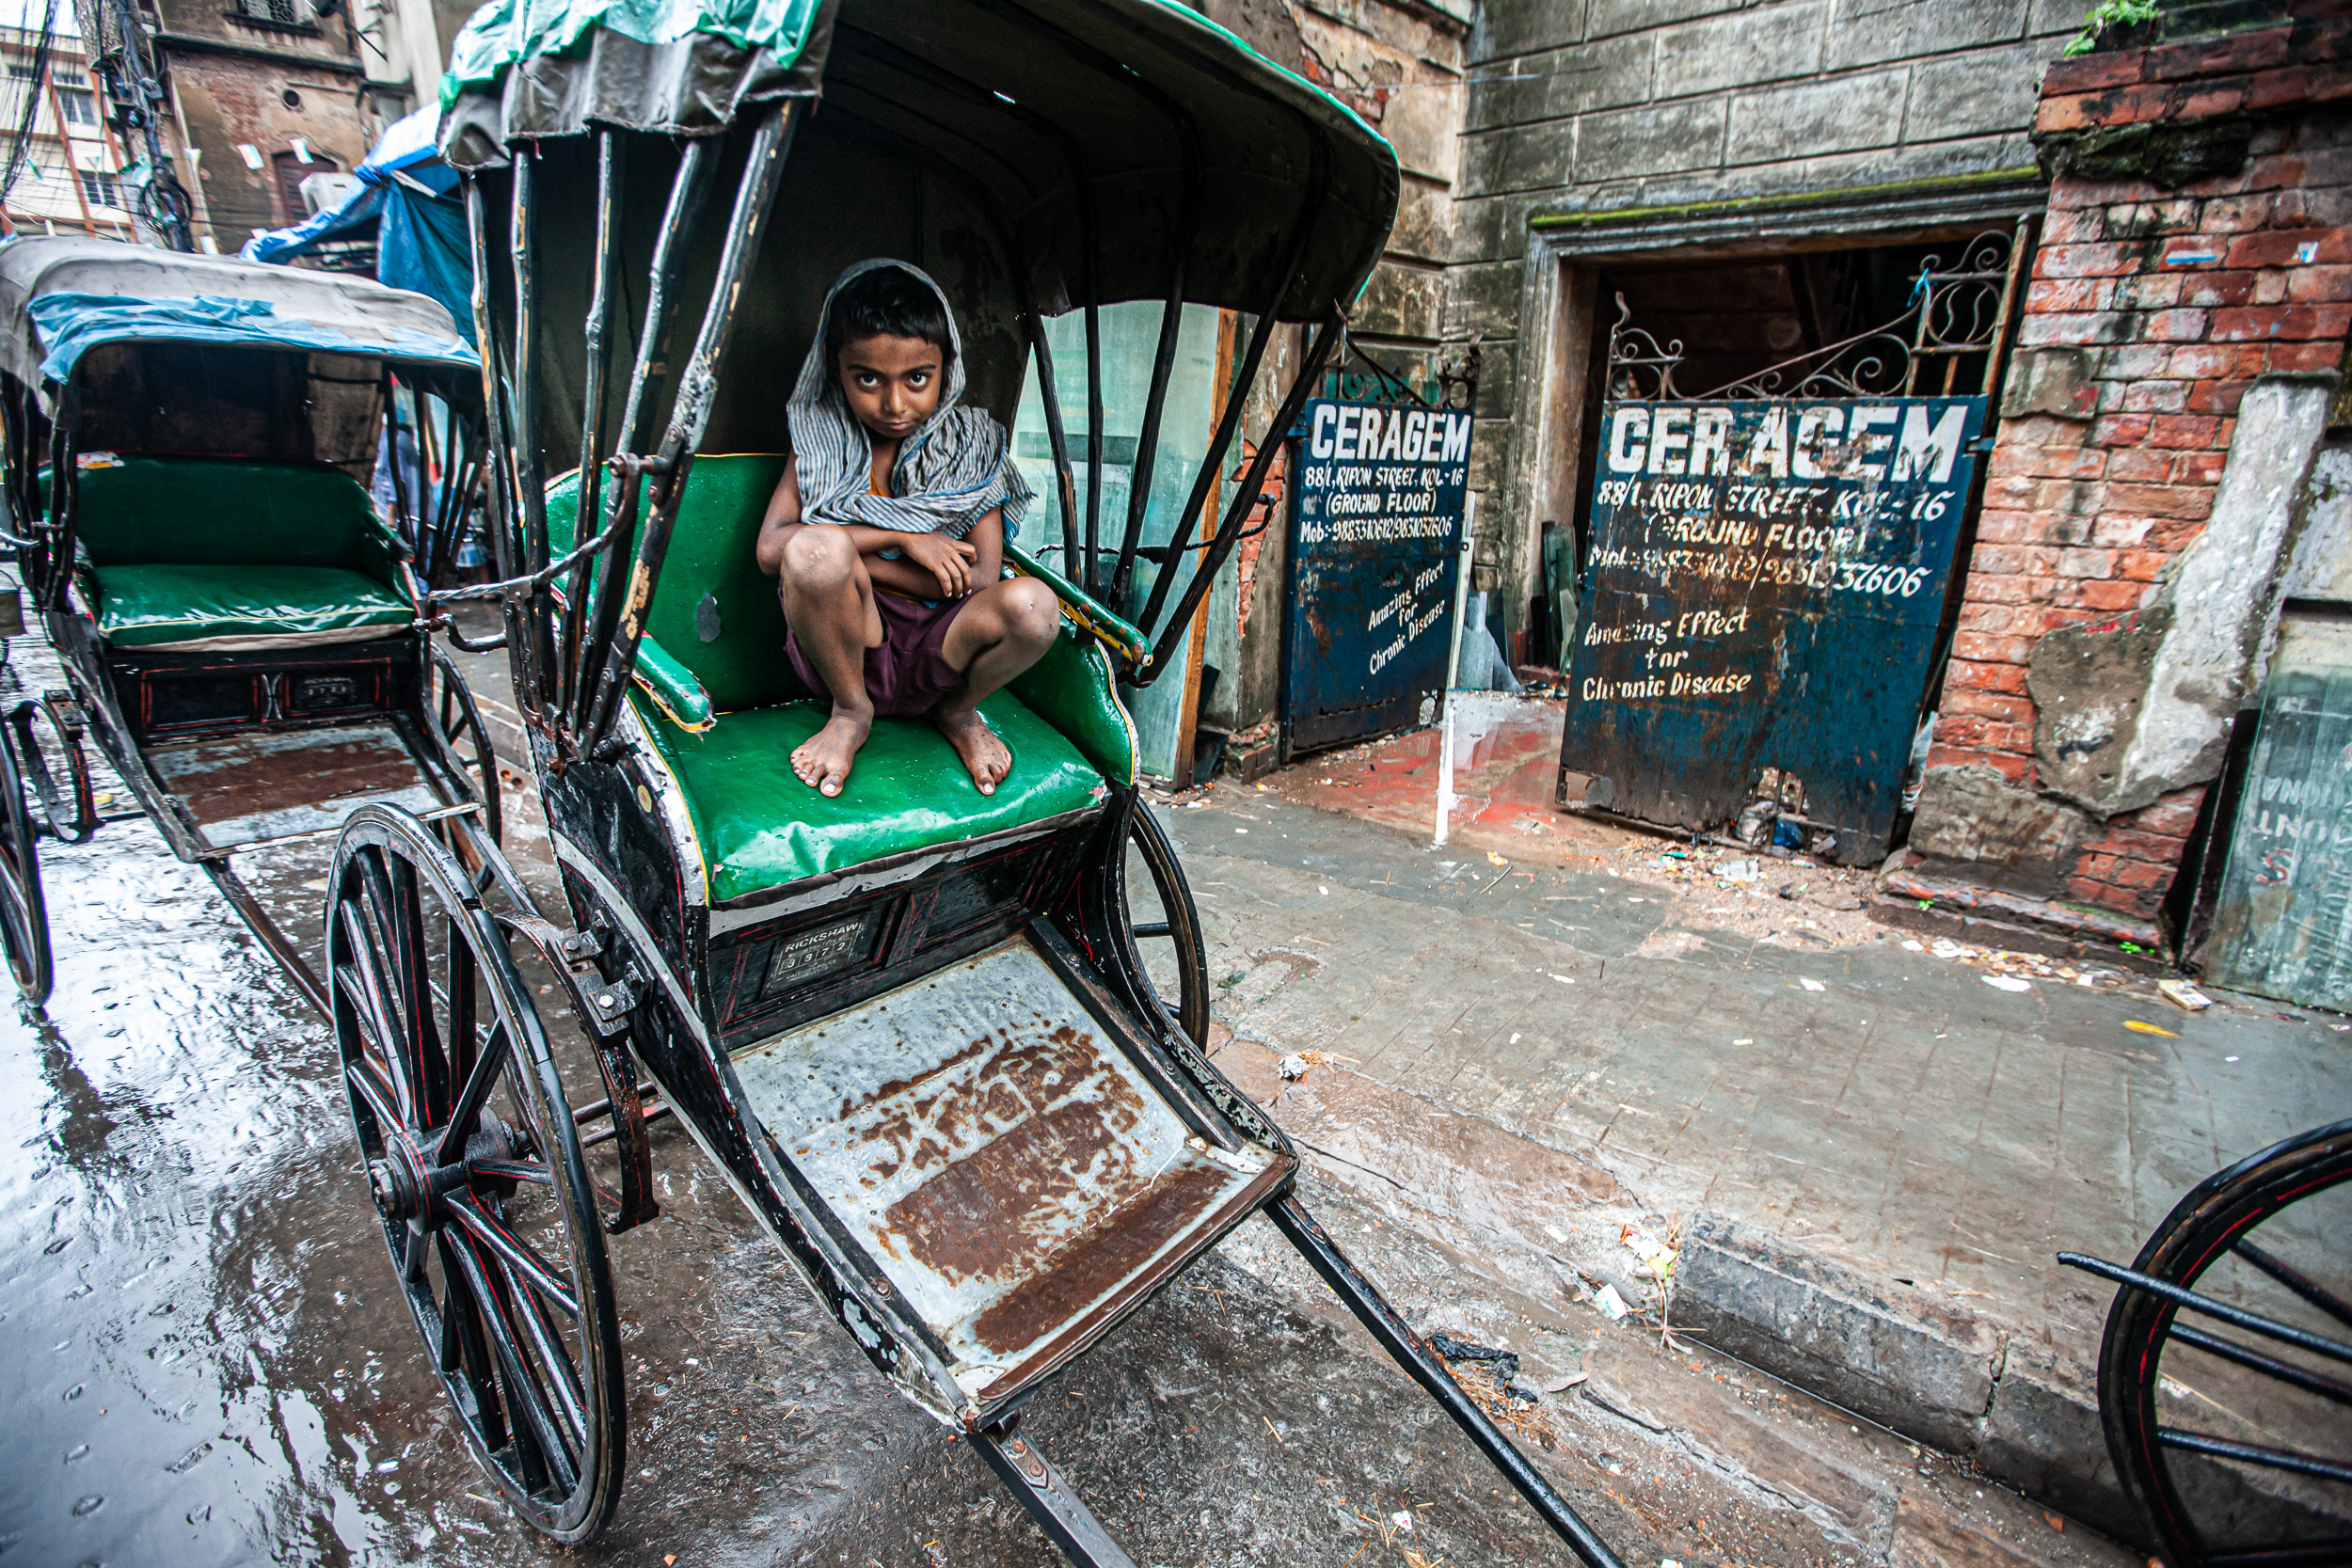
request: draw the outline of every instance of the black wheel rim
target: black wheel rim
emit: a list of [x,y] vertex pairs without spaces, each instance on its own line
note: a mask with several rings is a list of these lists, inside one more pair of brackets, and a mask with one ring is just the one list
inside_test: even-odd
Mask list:
[[480,1460],[525,1520],[552,1538],[575,1544],[594,1536],[612,1516],[625,1460],[625,1420],[617,1321],[594,1191],[547,1037],[500,927],[480,906],[462,870],[414,817],[372,806],[355,815],[338,845],[326,910],[333,1017],[354,1124],[388,1250],[433,1365]]
[[503,846],[502,815],[496,754],[474,696],[447,651],[437,643],[431,644],[431,686],[428,712],[449,764],[483,805],[482,825],[493,843]]
[[2206,1180],[2185,1196],[2144,1246],[2133,1268],[2237,1317],[2221,1316],[2127,1283],[2111,1307],[2101,1350],[2100,1403],[2110,1452],[2163,1560],[2173,1568],[2301,1568],[2352,1560],[2352,1120],[2291,1138]]
[[1122,874],[1123,918],[1138,961],[1138,973],[1184,1033],[1198,1046],[1207,1046],[1209,1009],[1205,944],[1197,909],[1171,841],[1150,809],[1138,799],[1131,812]]
[[0,945],[4,945],[9,969],[24,997],[37,1006],[46,1003],[54,985],[54,966],[34,828],[11,733],[0,741]]

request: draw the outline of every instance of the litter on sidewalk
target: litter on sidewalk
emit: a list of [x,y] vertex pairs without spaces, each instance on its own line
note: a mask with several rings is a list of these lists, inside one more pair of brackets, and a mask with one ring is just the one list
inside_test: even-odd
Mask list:
[[1304,1079],[1312,1068],[1356,1063],[1358,1059],[1318,1050],[1285,1054],[1277,1064],[1277,1071],[1282,1079],[1295,1082]]
[[1662,1286],[1667,1280],[1678,1258],[1678,1249],[1655,1237],[1639,1226],[1628,1224],[1621,1228],[1620,1243],[1633,1253],[1646,1273]]
[[2167,1000],[2189,1011],[2201,1011],[2214,1006],[2212,999],[2201,992],[2190,982],[2179,979],[2166,979],[2158,982],[2156,990]]

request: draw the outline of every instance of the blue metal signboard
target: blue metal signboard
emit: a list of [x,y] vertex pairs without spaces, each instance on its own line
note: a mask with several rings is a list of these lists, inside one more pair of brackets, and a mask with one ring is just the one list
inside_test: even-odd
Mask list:
[[1569,805],[1574,774],[1586,777],[1580,802],[1662,825],[1712,830],[1735,819],[1768,768],[1776,770],[1784,799],[1801,800],[1804,837],[1845,864],[1875,861],[1886,852],[1947,593],[1986,400],[1972,397],[1606,404],[1591,512],[1590,591],[1570,663],[1560,802]]
[[1307,403],[1296,429],[1283,647],[1283,751],[1305,751],[1399,730],[1422,722],[1422,703],[1443,687],[1472,422],[1468,412],[1320,399]]

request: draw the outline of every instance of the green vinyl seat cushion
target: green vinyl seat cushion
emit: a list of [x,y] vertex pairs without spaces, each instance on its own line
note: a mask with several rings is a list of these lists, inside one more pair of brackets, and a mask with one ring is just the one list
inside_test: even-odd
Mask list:
[[830,705],[804,700],[728,713],[707,729],[692,733],[674,721],[641,692],[632,697],[638,713],[685,799],[699,845],[711,904],[723,905],[803,879],[1024,826],[1096,805],[1109,793],[1101,774],[1068,738],[1007,689],[984,700],[979,710],[1012,753],[1012,770],[993,796],[981,796],[956,752],[926,719],[879,719],[840,796],[828,798],[800,781],[790,768],[790,752],[822,727]]
[[78,457],[74,523],[89,564],[82,580],[103,638],[113,646],[233,651],[365,641],[411,625],[414,609],[401,589],[390,541],[366,488],[347,472],[324,464],[230,457],[95,451]]
[[415,612],[406,597],[354,570],[330,566],[182,564],[116,564],[92,568],[87,577],[102,636],[111,646],[225,650],[351,641],[409,626]]

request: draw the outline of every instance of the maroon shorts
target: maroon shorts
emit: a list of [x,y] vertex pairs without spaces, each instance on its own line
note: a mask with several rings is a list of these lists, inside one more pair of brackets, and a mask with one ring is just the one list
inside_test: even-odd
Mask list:
[[[879,589],[873,594],[884,633],[882,644],[865,651],[864,676],[867,694],[877,716],[912,717],[929,712],[941,699],[961,687],[963,676],[944,657],[944,643],[955,616],[969,601],[961,599],[943,600],[932,606]],[[812,694],[830,698],[829,688],[787,625],[786,653],[796,673]]]

